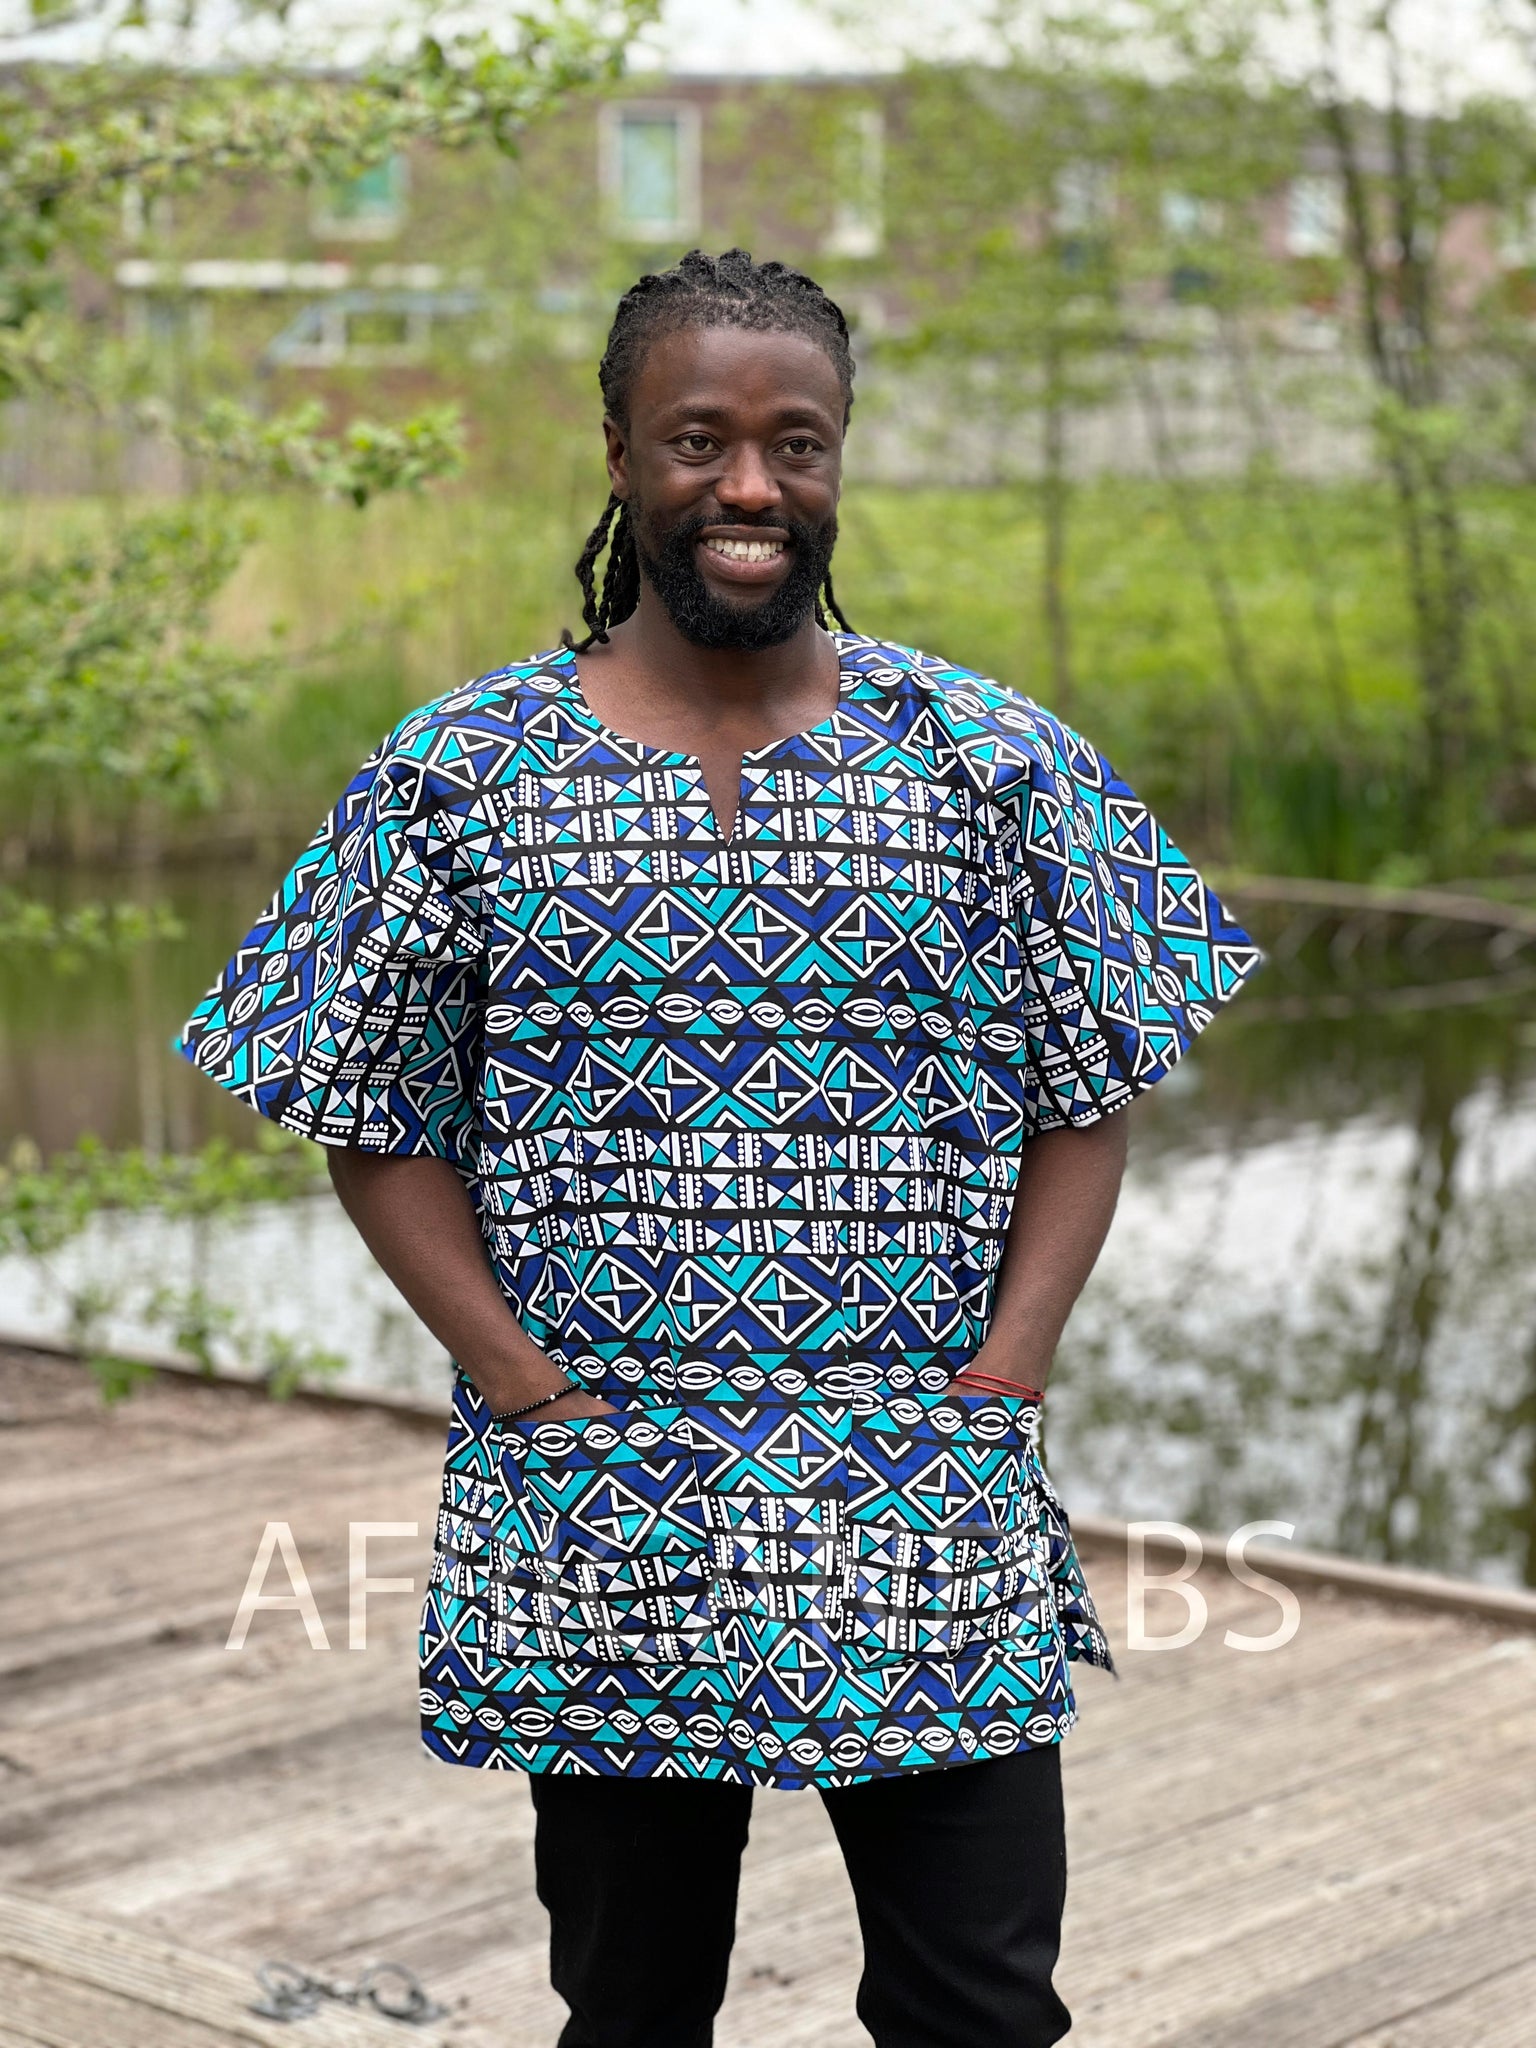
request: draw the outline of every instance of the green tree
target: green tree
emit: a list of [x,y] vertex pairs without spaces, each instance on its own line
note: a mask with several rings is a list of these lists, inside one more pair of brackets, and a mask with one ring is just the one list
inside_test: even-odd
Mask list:
[[982,67],[915,64],[909,69],[891,207],[911,262],[912,327],[888,355],[936,387],[947,422],[963,416],[972,432],[1013,460],[1020,428],[1034,422],[1043,541],[1036,593],[1047,653],[1040,693],[1064,714],[1071,711],[1075,683],[1069,594],[1070,438],[1073,412],[1104,397],[1118,376],[1113,352],[1121,321],[1115,286],[1119,153],[1110,102],[1116,82],[1104,62],[1103,40],[1046,19],[1042,37],[1025,44],[1018,18],[999,22],[995,59]]
[[[415,142],[453,149],[486,142],[514,154],[528,125],[572,93],[618,73],[627,43],[648,12],[646,0],[558,0],[538,16],[513,16],[501,35],[440,32],[431,6],[417,10],[409,47],[355,70],[238,66],[213,70],[131,59],[123,39],[144,14],[110,0],[74,0],[33,10],[50,32],[94,39],[91,62],[18,62],[0,77],[0,397],[28,397],[113,418],[146,411],[120,348],[72,314],[75,286],[108,246],[128,191],[141,203],[215,179],[342,180]],[[159,422],[183,447],[205,488],[171,509],[125,510],[68,548],[0,568],[0,753],[19,788],[35,770],[111,786],[117,798],[208,804],[216,799],[231,732],[273,670],[273,654],[252,657],[212,643],[209,608],[238,565],[250,536],[233,491],[281,484],[337,496],[356,504],[454,473],[463,439],[455,409],[439,407],[388,425],[360,417],[327,434],[317,405],[275,418],[224,400]],[[2,911],[40,937],[42,912],[10,899]],[[133,933],[118,920],[97,920],[97,943]],[[262,10],[282,21],[285,0],[270,0]]]
[[[1395,0],[1272,0],[1238,9],[1225,0],[1136,0],[1109,12],[1076,0],[993,0],[984,61],[910,60],[893,169],[914,320],[898,351],[908,368],[947,379],[950,397],[999,444],[1026,418],[1039,426],[1030,476],[1042,534],[1035,597],[1042,693],[1068,711],[1081,685],[1072,653],[1071,502],[1083,471],[1074,451],[1074,418],[1133,420],[1205,587],[1225,652],[1226,702],[1204,694],[1225,735],[1228,785],[1283,804],[1287,787],[1328,783],[1340,814],[1390,782],[1409,819],[1400,861],[1421,874],[1465,872],[1490,856],[1503,803],[1531,787],[1536,625],[1514,520],[1487,515],[1488,490],[1536,473],[1523,395],[1536,379],[1529,324],[1536,259],[1536,125],[1518,91],[1477,97],[1458,88],[1441,42]],[[1283,421],[1307,404],[1362,436],[1375,462],[1365,485],[1337,476],[1400,549],[1399,601],[1411,649],[1417,709],[1388,735],[1377,712],[1355,700],[1330,561],[1318,544],[1306,499],[1327,484],[1288,473]],[[1319,714],[1309,731],[1247,620],[1237,547],[1202,475],[1213,451],[1197,442],[1202,410],[1245,423],[1216,455],[1245,492],[1273,499],[1313,593]],[[1467,264],[1467,229],[1497,216],[1501,274]],[[1320,338],[1334,321],[1340,345],[1309,374],[1294,338],[1304,317]],[[1309,248],[1293,232],[1298,193],[1319,209]],[[1532,246],[1510,269],[1511,222]]]
[[[0,394],[111,418],[150,417],[123,351],[74,315],[77,282],[102,260],[129,192],[143,205],[210,180],[344,180],[413,143],[452,149],[487,142],[512,155],[529,125],[574,92],[617,74],[648,0],[555,0],[538,16],[512,16],[499,36],[440,33],[430,6],[389,39],[392,53],[351,71],[319,66],[198,68],[132,58],[128,45],[146,10],[114,0],[34,0],[34,23],[92,46],[91,60],[12,62],[0,75]],[[275,649],[255,656],[216,644],[209,617],[252,537],[237,494],[279,486],[331,495],[357,505],[455,473],[463,438],[456,410],[440,407],[388,424],[359,417],[328,433],[318,405],[273,418],[225,399],[199,408],[176,404],[154,416],[189,457],[197,487],[183,500],[149,509],[116,505],[67,544],[0,566],[0,757],[17,794],[39,776],[149,807],[216,803],[238,726],[276,666]],[[198,1222],[241,1202],[312,1191],[314,1163],[274,1133],[274,1143],[235,1157],[217,1144],[181,1161],[91,1146],[49,1165],[20,1147],[0,1170],[0,1248],[28,1256],[47,1276],[49,1258],[102,1210],[151,1209]],[[60,916],[21,890],[0,892],[0,937],[61,967],[136,946],[166,927],[159,908],[85,905]],[[139,1310],[208,1368],[220,1337],[256,1361],[275,1393],[339,1360],[235,1328],[214,1294],[199,1285],[187,1296],[151,1288]],[[127,1392],[134,1372],[97,1352],[93,1329],[110,1304],[57,1278],[55,1294],[107,1394]],[[258,0],[246,12],[283,20],[287,0]],[[196,27],[196,0],[187,0],[181,27]]]

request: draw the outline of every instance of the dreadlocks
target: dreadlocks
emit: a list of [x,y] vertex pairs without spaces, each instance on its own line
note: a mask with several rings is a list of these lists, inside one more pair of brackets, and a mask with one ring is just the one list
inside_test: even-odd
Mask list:
[[[852,407],[854,366],[847,324],[841,309],[809,276],[775,260],[757,264],[745,250],[733,249],[716,258],[694,248],[672,270],[645,274],[620,298],[599,369],[600,388],[608,415],[627,431],[630,388],[648,350],[664,334],[686,328],[728,326],[757,331],[801,333],[821,344],[830,358],[843,388],[845,427]],[[608,638],[609,628],[632,615],[640,598],[640,572],[629,508],[613,495],[587,540],[574,569],[583,594],[583,616],[589,631],[579,643],[566,631],[562,643],[580,652]],[[825,629],[832,619],[845,631],[852,630],[836,598],[829,569],[817,598],[816,621]],[[608,557],[599,591],[595,567],[606,545]]]

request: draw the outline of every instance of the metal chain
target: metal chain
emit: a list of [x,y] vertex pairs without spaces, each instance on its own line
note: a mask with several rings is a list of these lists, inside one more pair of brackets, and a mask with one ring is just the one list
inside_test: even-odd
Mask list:
[[421,2024],[445,2016],[447,2008],[432,2002],[412,1970],[400,1963],[370,1964],[353,1983],[326,1977],[286,1962],[267,1962],[254,1971],[265,1998],[247,2009],[260,2016],[284,2022],[313,2016],[324,1998],[354,2007],[368,2005],[381,2016],[408,2024]]

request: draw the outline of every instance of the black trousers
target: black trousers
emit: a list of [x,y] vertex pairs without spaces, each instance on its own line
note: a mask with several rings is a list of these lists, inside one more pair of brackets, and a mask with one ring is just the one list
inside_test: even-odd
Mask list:
[[[865,1953],[856,2011],[879,2048],[1047,2048],[1068,2033],[1071,2017],[1052,1985],[1067,1884],[1059,1747],[1053,1745],[957,1767],[903,1774],[822,1792],[854,1891]],[[536,1888],[551,1918],[551,1981],[571,2010],[557,2048],[710,2048],[734,1939],[740,1859],[748,1837],[751,1788],[681,1780],[534,1776]]]

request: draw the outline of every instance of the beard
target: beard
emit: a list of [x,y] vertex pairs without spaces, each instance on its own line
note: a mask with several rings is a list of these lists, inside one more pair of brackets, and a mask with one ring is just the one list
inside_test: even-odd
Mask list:
[[829,567],[837,535],[836,517],[819,527],[797,520],[774,517],[752,520],[737,516],[728,523],[786,534],[791,545],[788,569],[782,581],[761,601],[745,605],[718,595],[706,583],[697,564],[695,542],[707,526],[721,524],[721,519],[700,514],[681,520],[663,535],[653,554],[646,542],[648,524],[633,506],[635,548],[639,565],[676,629],[693,644],[713,650],[759,651],[789,641],[814,614],[818,592]]

